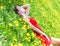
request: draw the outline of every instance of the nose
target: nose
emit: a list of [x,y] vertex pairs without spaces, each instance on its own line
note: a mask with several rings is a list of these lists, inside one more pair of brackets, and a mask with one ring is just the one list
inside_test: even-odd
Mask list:
[[17,6],[14,6],[14,10],[17,15],[18,13],[18,11]]

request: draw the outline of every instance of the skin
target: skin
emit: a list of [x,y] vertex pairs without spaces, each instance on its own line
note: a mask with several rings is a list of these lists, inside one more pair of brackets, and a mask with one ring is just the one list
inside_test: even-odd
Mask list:
[[[30,25],[34,32],[36,32],[43,35],[47,37],[48,41],[49,39],[46,34],[41,31],[32,25],[29,21],[30,16],[28,16],[29,14],[30,9],[30,5],[28,4],[21,6],[15,6],[14,11],[25,19],[28,24]],[[52,41],[52,42],[54,45],[55,46],[55,45],[60,46],[60,39],[51,37]],[[52,46],[52,45],[51,44],[51,46]]]

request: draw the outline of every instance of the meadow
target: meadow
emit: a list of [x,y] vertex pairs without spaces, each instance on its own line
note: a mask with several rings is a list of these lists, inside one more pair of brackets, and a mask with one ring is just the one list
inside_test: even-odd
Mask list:
[[39,25],[48,36],[60,38],[60,0],[0,0],[0,41],[2,42],[2,46],[42,46],[41,41],[36,38],[35,34],[29,25],[25,22],[23,18],[22,18],[14,12],[14,6],[20,5],[19,6],[26,4],[30,4],[30,12],[29,16],[30,16],[36,19]]

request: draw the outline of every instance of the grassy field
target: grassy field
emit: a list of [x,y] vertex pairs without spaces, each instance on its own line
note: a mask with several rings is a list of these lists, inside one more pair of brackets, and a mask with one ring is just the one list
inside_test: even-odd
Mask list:
[[2,46],[42,46],[41,43],[41,41],[37,39],[34,33],[31,28],[21,17],[14,13],[16,12],[13,11],[13,7],[19,5],[20,6],[26,4],[30,4],[30,12],[29,16],[34,17],[37,21],[39,25],[44,31],[47,35],[54,37],[60,38],[60,0],[0,0],[0,41],[2,42]]

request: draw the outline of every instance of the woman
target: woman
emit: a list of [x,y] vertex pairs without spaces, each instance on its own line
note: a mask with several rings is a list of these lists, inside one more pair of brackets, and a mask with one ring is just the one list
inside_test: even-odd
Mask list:
[[28,16],[30,9],[30,5],[28,4],[21,6],[15,6],[14,11],[15,9],[15,13],[16,13],[23,17],[25,20],[31,27],[36,34],[36,37],[39,39],[41,39],[43,46],[45,45],[46,46],[53,46],[53,43],[55,45],[59,45],[60,46],[60,39],[54,38],[46,35],[42,30],[37,23],[37,21],[33,18],[32,18],[29,16]]

